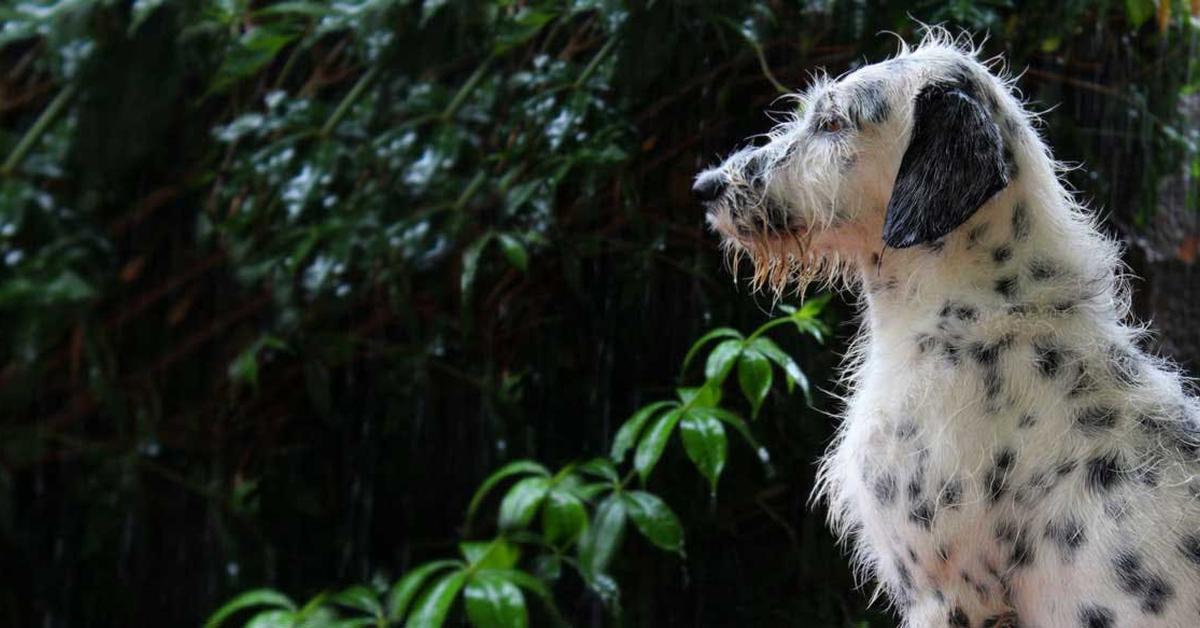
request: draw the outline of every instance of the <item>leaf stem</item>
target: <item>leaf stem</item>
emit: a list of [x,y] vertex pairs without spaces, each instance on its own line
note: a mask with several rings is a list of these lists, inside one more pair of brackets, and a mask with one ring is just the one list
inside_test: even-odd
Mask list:
[[0,168],[0,174],[7,176],[12,175],[28,153],[42,136],[52,125],[63,112],[79,90],[76,83],[68,83],[53,99],[21,139]]
[[609,54],[619,40],[619,37],[613,35],[596,54],[577,78],[572,85],[572,89],[579,89],[590,77],[598,67],[600,62]]
[[451,101],[443,111],[440,117],[444,121],[449,122],[465,102],[467,98],[474,89],[486,74],[494,58],[494,55],[488,57],[471,75],[455,95]]
[[379,66],[374,66],[364,73],[338,105],[321,129],[320,133],[323,137],[330,135],[336,126],[345,116],[354,103],[379,74]]

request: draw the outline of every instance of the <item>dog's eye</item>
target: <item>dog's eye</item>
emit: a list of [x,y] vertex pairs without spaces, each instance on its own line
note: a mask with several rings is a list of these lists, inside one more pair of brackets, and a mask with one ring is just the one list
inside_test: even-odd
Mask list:
[[822,133],[837,133],[843,130],[845,127],[844,121],[838,116],[829,116],[821,119],[818,128]]

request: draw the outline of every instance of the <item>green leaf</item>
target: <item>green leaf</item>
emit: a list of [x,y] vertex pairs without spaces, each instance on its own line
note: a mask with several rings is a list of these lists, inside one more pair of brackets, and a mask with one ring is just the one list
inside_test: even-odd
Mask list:
[[674,408],[661,416],[649,427],[639,443],[635,454],[634,465],[644,483],[653,469],[663,452],[670,436],[682,414],[682,409]]
[[743,340],[730,339],[717,344],[708,357],[705,368],[705,375],[707,379],[718,383],[724,380],[743,349]]
[[542,512],[543,524],[543,530],[546,541],[554,545],[562,545],[574,541],[586,528],[588,521],[587,513],[583,503],[580,498],[573,494],[564,490],[552,490],[548,492]]
[[597,496],[614,488],[614,483],[606,482],[597,482],[574,487],[571,490],[572,493],[581,499],[589,502]]
[[590,580],[607,571],[608,566],[616,549],[620,544],[623,536],[627,513],[625,503],[617,493],[610,495],[597,506],[591,524],[579,542],[579,554],[580,564],[586,577]]
[[262,611],[255,615],[245,623],[244,628],[292,628],[295,624],[295,617],[292,611],[276,609]]
[[513,235],[505,233],[500,233],[497,237],[499,244],[504,255],[510,264],[519,270],[523,272],[527,271],[528,265],[528,254],[524,244]]
[[544,477],[536,476],[526,478],[516,483],[509,491],[501,502],[499,520],[500,529],[508,530],[526,527],[532,519],[544,499],[550,484],[550,480]]
[[205,628],[215,628],[238,611],[255,606],[268,606],[279,607],[292,611],[297,610],[294,602],[284,594],[272,589],[263,588],[245,592],[237,596],[214,612],[204,624]]
[[766,337],[759,337],[751,343],[750,348],[760,353],[776,364],[784,371],[790,392],[795,385],[799,384],[807,402],[811,405],[812,401],[810,385],[808,378],[798,364],[785,352],[770,339]]
[[322,17],[337,14],[337,10],[321,2],[286,1],[264,7],[253,12],[257,16],[282,15],[301,15],[311,17]]
[[469,504],[467,514],[467,521],[470,522],[482,501],[495,486],[505,479],[517,475],[534,474],[549,478],[550,473],[544,466],[536,462],[528,460],[518,460],[505,465],[487,477],[473,496]]
[[718,481],[725,464],[727,455],[727,441],[724,429],[719,419],[701,409],[687,413],[680,423],[680,431],[686,452],[697,468],[709,481],[711,492],[715,494]]
[[578,466],[578,470],[582,473],[609,480],[613,482],[618,482],[620,478],[612,461],[606,458],[595,458],[584,463]]
[[475,628],[522,628],[528,625],[528,617],[524,597],[519,588],[508,580],[487,572],[479,572],[474,575],[467,584],[464,593],[464,598],[468,619]]
[[442,560],[426,563],[412,570],[393,585],[387,596],[387,616],[390,621],[397,622],[402,619],[408,609],[409,605],[424,582],[436,571],[453,567],[462,567],[462,562],[451,560]]
[[228,375],[231,380],[237,384],[247,385],[253,388],[257,389],[258,383],[258,371],[257,354],[259,345],[256,343],[249,348],[238,355],[228,367]]
[[470,566],[477,569],[482,568],[509,568],[516,564],[520,552],[519,547],[500,537],[491,541],[477,542],[466,542],[460,543],[460,550]]
[[[533,593],[542,601],[555,624],[561,626],[566,624],[555,604],[553,596],[547,585],[540,579],[524,571],[516,569],[490,569],[485,571],[514,584],[527,592]],[[556,556],[543,556],[538,559],[548,558],[553,560],[553,567],[544,567],[544,569],[557,573],[561,560]]]
[[417,603],[411,615],[405,625],[409,628],[437,628],[443,625],[456,596],[463,586],[467,574],[465,570],[458,570],[444,576],[430,587]]
[[727,327],[721,327],[708,332],[694,343],[686,354],[681,371],[686,371],[692,360],[702,347],[712,340],[720,338],[730,338],[743,339],[742,333],[737,330]]
[[743,394],[752,407],[752,417],[757,417],[762,404],[770,390],[773,378],[773,374],[770,362],[763,354],[755,350],[747,349],[742,353],[738,363],[738,381]]
[[239,80],[253,75],[273,60],[280,51],[297,37],[296,33],[285,32],[268,26],[257,26],[249,29],[239,39],[226,56],[209,91],[215,93],[223,91]]
[[625,422],[618,431],[614,439],[610,454],[611,459],[618,463],[622,463],[628,450],[634,446],[643,427],[648,420],[662,409],[672,405],[678,405],[671,401],[660,401],[642,407]]
[[467,247],[463,253],[460,280],[460,291],[463,304],[468,301],[471,293],[483,249],[494,236],[493,232],[487,232]]
[[715,407],[720,403],[721,397],[721,388],[719,384],[711,381],[702,386],[690,388],[682,387],[677,389],[677,395],[684,404],[694,407]]
[[344,590],[332,596],[330,600],[334,603],[351,608],[361,610],[373,616],[382,618],[384,614],[383,608],[374,592],[365,586],[357,585]]
[[[1155,14],[1156,6],[1154,0],[1126,0],[1125,3],[1126,14],[1129,21],[1134,30],[1139,28],[1151,17]],[[1170,0],[1158,0],[1161,2]]]
[[760,461],[765,468],[767,475],[771,476],[774,472],[771,466],[769,452],[756,440],[745,421],[732,412],[718,408],[695,408],[692,413],[713,417],[725,424],[734,427],[755,452]]
[[683,548],[683,528],[678,518],[660,498],[647,491],[625,491],[621,496],[630,517],[643,536],[661,549],[682,554]]

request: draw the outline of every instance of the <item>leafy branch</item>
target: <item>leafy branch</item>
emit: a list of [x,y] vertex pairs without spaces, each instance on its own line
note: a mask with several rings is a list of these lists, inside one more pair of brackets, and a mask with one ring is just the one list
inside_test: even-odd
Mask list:
[[[563,565],[571,569],[614,611],[619,611],[619,586],[608,573],[630,524],[649,542],[663,551],[685,556],[684,530],[679,518],[661,497],[645,489],[673,434],[678,432],[684,451],[715,496],[727,459],[727,426],[736,430],[770,473],[770,457],[741,416],[721,404],[724,387],[734,370],[741,394],[755,419],[773,387],[776,366],[783,374],[789,394],[798,386],[811,403],[809,380],[795,360],[766,335],[780,326],[793,325],[799,333],[822,341],[829,329],[819,317],[829,297],[823,294],[799,308],[783,307],[785,315],[768,321],[747,336],[729,327],[716,328],[695,341],[683,360],[683,373],[703,350],[709,347],[701,385],[677,388],[675,399],[654,401],[639,408],[617,431],[607,457],[571,463],[554,472],[535,460],[515,460],[496,470],[482,482],[468,504],[464,531],[468,536],[484,503],[502,484],[511,483],[500,499],[494,539],[459,543],[460,558],[430,561],[412,569],[384,592],[358,585],[333,594],[321,593],[302,606],[278,590],[256,589],[237,596],[210,616],[205,628],[217,628],[242,610],[257,609],[245,626],[378,626],[435,627],[443,625],[460,597],[469,623],[478,628],[519,628],[530,625],[526,595],[536,597],[556,624],[565,624],[553,600],[551,586],[562,577]],[[618,470],[629,463],[630,467],[623,476]]]

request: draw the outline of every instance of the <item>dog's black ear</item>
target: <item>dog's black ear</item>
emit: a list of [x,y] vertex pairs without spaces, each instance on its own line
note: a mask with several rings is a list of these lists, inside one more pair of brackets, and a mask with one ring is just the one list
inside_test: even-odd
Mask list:
[[888,247],[904,248],[941,238],[963,223],[1009,182],[1001,134],[989,113],[976,97],[976,91],[967,80],[930,84],[919,92],[914,104],[914,119],[910,141],[901,163],[886,212],[883,238]]

